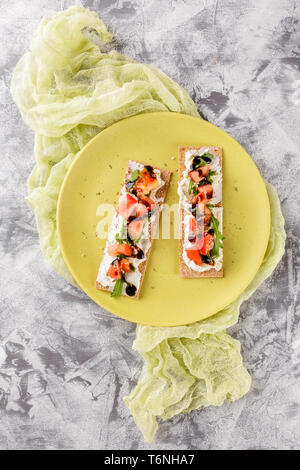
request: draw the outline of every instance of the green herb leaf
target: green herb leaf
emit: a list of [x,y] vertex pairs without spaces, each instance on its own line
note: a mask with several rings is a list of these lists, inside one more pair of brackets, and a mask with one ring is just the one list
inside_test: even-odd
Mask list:
[[117,297],[121,296],[123,288],[124,280],[122,279],[118,279],[115,284],[114,288],[111,294],[111,297]]
[[[200,168],[208,164],[212,160],[213,156],[213,155],[207,152],[202,155],[197,157],[197,158],[200,159],[199,163],[193,168],[197,169]],[[204,156],[205,158],[205,159],[203,158]],[[209,162],[207,161],[208,159],[209,161]]]
[[197,193],[197,189],[192,179],[190,179],[188,191],[189,194],[193,194],[196,195]]
[[134,170],[131,175],[131,181],[133,182],[137,180],[140,172],[138,171],[140,170]]
[[206,207],[210,208],[214,208],[215,206],[215,204],[208,203],[207,202]]
[[213,183],[212,178],[216,173],[216,171],[210,170],[209,171],[208,176],[206,178],[211,184]]
[[225,238],[223,236],[219,229],[219,221],[212,213],[211,215],[211,220],[215,235],[214,247],[212,249],[210,253],[211,258],[215,258],[219,256],[219,252],[220,248],[223,248],[222,240]]
[[118,241],[118,243],[124,243],[124,242],[129,244],[129,242],[127,238],[127,222],[125,219],[123,222],[122,228],[120,232],[121,233],[116,234],[115,237],[116,241]]
[[207,152],[203,154],[202,154],[200,158],[203,158],[204,157],[210,160],[210,162],[213,158],[213,155],[211,153]]
[[196,166],[195,164],[195,169],[197,169],[206,165],[208,163],[203,160],[201,160]]

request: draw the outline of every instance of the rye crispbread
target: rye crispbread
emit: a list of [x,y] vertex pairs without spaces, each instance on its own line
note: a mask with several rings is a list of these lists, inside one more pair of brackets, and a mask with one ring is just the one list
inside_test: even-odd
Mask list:
[[[156,199],[162,199],[157,204],[159,210],[156,216],[155,221],[152,225],[151,223],[151,229],[150,231],[150,223],[149,226],[149,239],[151,243],[150,247],[146,255],[146,259],[139,264],[137,268],[141,274],[140,284],[135,296],[129,298],[138,298],[140,293],[148,262],[153,244],[153,239],[151,231],[152,229],[153,235],[154,234],[158,225],[161,211],[162,205],[166,196],[167,191],[171,176],[171,172],[169,170],[153,167],[155,169],[159,170],[161,178],[165,183],[162,187],[157,190],[156,195]],[[128,164],[123,182],[120,189],[119,198],[123,187],[129,175],[130,170],[129,165],[132,160],[129,160]],[[103,286],[100,282],[96,281],[95,287],[100,290],[110,291],[109,287]],[[146,166],[146,164],[134,160],[134,162],[139,163]]]
[[[184,278],[219,278],[223,277],[223,268],[218,271],[216,269],[212,268],[207,271],[203,272],[199,272],[195,271],[187,266],[183,258],[183,249],[184,219],[184,210],[180,208],[180,212],[181,236],[179,246],[179,268],[180,276]],[[186,151],[191,150],[199,151],[202,147],[185,146],[183,147],[179,147],[179,182],[181,181],[183,172],[186,169],[185,164],[185,155]],[[209,147],[207,148],[215,153],[219,158],[221,169],[223,168],[222,153],[222,148],[217,146],[215,147]],[[216,205],[218,207],[222,207],[222,202]]]

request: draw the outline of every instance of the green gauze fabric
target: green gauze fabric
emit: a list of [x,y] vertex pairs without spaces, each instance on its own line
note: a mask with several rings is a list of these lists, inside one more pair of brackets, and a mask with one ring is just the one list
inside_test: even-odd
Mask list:
[[239,311],[242,302],[248,299],[266,278],[271,275],[284,253],[285,241],[284,221],[281,213],[280,204],[276,191],[271,184],[266,183],[271,207],[271,229],[269,242],[263,262],[252,282],[236,301],[210,318],[187,326],[171,327],[160,327],[138,326],[136,339],[133,346],[144,358],[145,364],[139,383],[125,400],[126,404],[147,441],[151,442],[157,430],[157,416],[162,420],[166,420],[179,413],[201,408],[211,405],[220,406],[226,399],[233,401],[241,397],[248,392],[251,382],[250,376],[242,364],[242,358],[240,354],[240,343],[227,334],[225,330],[233,325],[238,321]]
[[29,195],[27,201],[35,212],[42,251],[50,266],[74,285],[75,283],[63,260],[58,241],[56,226],[56,205],[61,184],[68,169],[80,149],[99,132],[120,119],[141,113],[160,111],[172,111],[198,116],[197,108],[186,91],[155,67],[137,63],[113,50],[107,53],[108,42],[112,40],[112,36],[96,13],[80,7],[72,7],[55,16],[43,20],[33,38],[31,45],[31,52],[25,54],[18,63],[14,71],[11,84],[12,95],[22,114],[23,119],[35,132],[35,150],[36,164],[28,180]]
[[[198,116],[196,107],[186,91],[155,67],[138,63],[110,49],[111,35],[97,14],[81,7],[72,7],[51,18],[43,20],[31,43],[31,52],[24,55],[15,68],[11,86],[12,95],[22,114],[24,120],[35,132],[35,150],[36,164],[28,180],[28,202],[35,212],[42,251],[50,266],[70,282],[75,283],[61,255],[56,228],[56,211],[58,194],[67,170],[81,148],[96,134],[118,120],[135,114],[156,111],[172,111]],[[279,202],[275,191],[271,185],[267,185],[272,211],[272,227],[268,249],[259,271],[252,283],[239,299],[210,319],[184,327],[162,328],[138,326],[136,340],[133,347],[143,355],[145,364],[141,378],[137,386],[125,400],[146,440],[152,441],[157,428],[157,418],[165,420],[179,413],[210,405],[221,405],[226,398],[233,401],[247,392],[250,385],[250,378],[242,363],[239,343],[227,334],[225,329],[237,322],[240,304],[251,295],[260,284],[274,269],[284,251],[285,232]]]

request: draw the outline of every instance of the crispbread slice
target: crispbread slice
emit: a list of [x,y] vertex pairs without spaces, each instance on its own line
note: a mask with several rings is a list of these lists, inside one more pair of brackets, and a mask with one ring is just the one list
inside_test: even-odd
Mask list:
[[[155,167],[152,168],[159,170],[161,178],[165,183],[162,187],[157,190],[156,198],[160,200],[156,203],[159,208],[159,211],[156,216],[155,222],[151,225],[151,233],[149,225],[149,237],[151,244],[149,249],[146,255],[146,260],[139,264],[137,269],[140,271],[141,275],[140,284],[135,296],[129,298],[138,298],[140,294],[142,285],[150,255],[153,243],[152,235],[154,235],[159,222],[159,219],[163,203],[165,198],[172,173],[168,170]],[[95,287],[100,290],[109,291],[109,287],[103,286],[100,282],[96,281]],[[129,161],[119,195],[119,198],[126,180],[129,175]],[[141,162],[136,162],[143,165],[147,165]]]
[[[184,242],[183,238],[184,230],[184,210],[180,209],[181,236],[179,246],[179,268],[180,276],[184,278],[219,278],[223,277],[223,268],[218,271],[214,268],[204,272],[199,272],[195,271],[187,266],[183,258],[183,249]],[[179,147],[179,183],[183,176],[183,172],[186,168],[185,167],[185,155],[186,151],[191,150],[200,151],[201,147],[186,146],[182,147]],[[221,169],[223,168],[222,148],[218,146],[214,147],[207,147],[214,150],[214,153],[218,155],[220,163]],[[216,207],[222,207],[222,202],[216,205]]]

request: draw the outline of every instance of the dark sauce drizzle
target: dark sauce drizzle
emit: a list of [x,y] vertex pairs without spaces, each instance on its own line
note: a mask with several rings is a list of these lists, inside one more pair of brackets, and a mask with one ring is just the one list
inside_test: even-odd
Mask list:
[[127,283],[127,285],[125,291],[128,296],[134,296],[136,295],[137,287],[132,284]]
[[215,263],[212,259],[207,256],[202,254],[202,256],[201,254],[202,260],[205,264],[214,265]]
[[145,167],[147,171],[148,171],[151,176],[152,177],[156,177],[153,167],[149,165],[146,165]]
[[122,274],[122,280],[127,284],[125,290],[126,294],[129,296],[135,296],[137,290],[136,286],[135,286],[127,281],[124,274]]
[[212,160],[208,157],[202,156],[195,156],[192,162],[191,169],[194,170],[199,168],[195,168],[200,164],[202,158],[206,163],[210,163],[211,161]]

